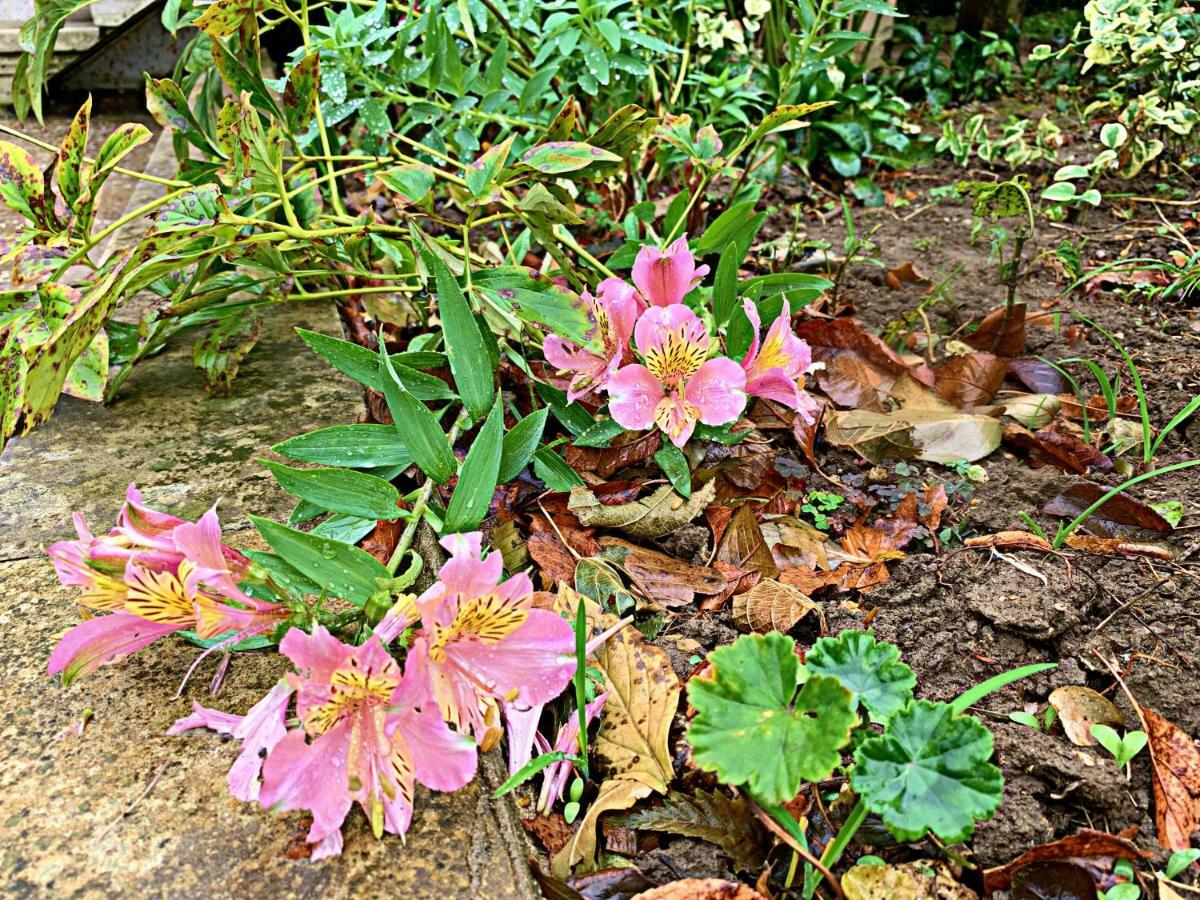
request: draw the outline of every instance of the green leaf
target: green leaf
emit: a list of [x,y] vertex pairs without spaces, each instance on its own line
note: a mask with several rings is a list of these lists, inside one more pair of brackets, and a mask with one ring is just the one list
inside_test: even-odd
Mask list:
[[396,432],[417,464],[427,476],[439,483],[446,483],[457,471],[457,462],[446,436],[433,413],[405,385],[399,378],[387,352],[381,344],[379,358],[381,388],[393,419]]
[[246,550],[245,553],[253,563],[266,571],[274,582],[285,590],[297,596],[318,596],[321,592],[321,586],[307,577],[277,554],[261,551]]
[[708,655],[714,670],[712,676],[689,681],[688,698],[697,713],[687,733],[698,767],[716,773],[725,784],[746,785],[752,794],[770,803],[782,803],[793,799],[804,781],[820,781],[830,776],[841,761],[841,750],[849,741],[851,728],[858,723],[851,693],[835,678],[812,675],[797,695],[799,664],[792,639],[777,633],[744,636]]
[[173,129],[206,154],[212,156],[220,156],[219,152],[192,112],[186,98],[178,84],[169,78],[155,79],[146,74],[146,101],[147,109],[159,124],[166,128]]
[[90,95],[71,122],[60,146],[56,175],[60,192],[68,207],[75,208],[82,191],[81,173],[88,140],[90,116],[92,103]]
[[0,201],[11,210],[23,216],[40,227],[48,229],[51,223],[49,215],[42,172],[33,156],[23,148],[6,141],[0,141]]
[[[836,101],[822,101],[822,102],[780,106],[766,115],[758,126],[750,133],[745,143],[751,144],[770,134],[775,132],[803,127],[805,123],[799,121],[812,113],[821,109],[836,105]],[[894,10],[889,7],[889,15],[894,14]]]
[[521,164],[544,175],[556,176],[580,171],[596,163],[621,162],[621,157],[609,151],[579,141],[553,141],[537,145],[529,149],[521,158]]
[[474,197],[481,197],[495,181],[497,175],[505,166],[515,136],[511,136],[505,140],[492,146],[477,159],[468,165],[464,175],[468,187]]
[[501,454],[498,478],[498,484],[504,484],[518,477],[529,464],[537,448],[545,427],[549,412],[549,407],[543,407],[522,419],[504,435]]
[[597,421],[574,438],[572,444],[577,447],[608,447],[613,439],[624,432],[624,428],[609,416]]
[[283,111],[289,131],[293,134],[300,134],[308,128],[315,114],[320,82],[320,55],[315,51],[301,59],[289,72],[283,95]]
[[[297,333],[307,345],[333,367],[360,384],[382,393],[384,381],[380,373],[378,354],[355,343],[327,335],[298,328]],[[398,379],[416,399],[424,401],[449,400],[457,396],[443,380],[414,368],[433,368],[446,364],[443,354],[424,352],[389,354],[391,365]]]
[[1042,192],[1041,197],[1052,202],[1065,202],[1074,199],[1076,195],[1076,189],[1074,184],[1068,181],[1058,182],[1051,185]]
[[729,243],[721,253],[716,271],[713,289],[712,300],[714,318],[718,327],[723,325],[728,321],[737,301],[738,273],[741,259],[738,247],[735,243]]
[[1074,164],[1061,166],[1055,173],[1053,179],[1055,181],[1065,181],[1080,178],[1085,178],[1089,176],[1089,171],[1085,166]]
[[397,466],[403,469],[413,464],[412,456],[392,425],[370,424],[354,424],[334,426],[309,432],[281,442],[272,448],[275,452],[294,460],[318,464],[354,468],[372,468]]
[[544,290],[532,290],[525,288],[512,288],[500,290],[486,289],[482,292],[491,302],[522,320],[543,327],[556,336],[580,345],[588,345],[596,334],[596,327],[577,297],[553,285],[547,285]]
[[911,700],[917,678],[911,668],[899,661],[899,650],[894,644],[876,642],[872,629],[866,632],[844,631],[835,638],[825,637],[818,639],[806,656],[804,670],[811,675],[825,675],[838,678],[866,708],[872,721],[881,724]]
[[504,796],[545,769],[557,762],[567,760],[575,761],[574,757],[562,751],[555,750],[538,756],[532,759],[502,783],[493,793],[492,799],[498,799]]
[[495,400],[494,367],[471,307],[454,277],[439,258],[422,247],[422,255],[429,270],[435,277],[438,309],[444,331],[447,354],[457,390],[473,420],[481,422]]
[[370,554],[352,545],[292,529],[273,521],[252,515],[251,520],[269,546],[288,564],[333,596],[341,598],[361,607],[380,590],[379,581],[391,577],[386,567]]
[[226,37],[236,32],[239,28],[243,19],[254,13],[256,0],[215,0],[203,8],[203,12],[193,24],[212,38]]
[[476,529],[486,516],[498,482],[504,431],[502,403],[496,402],[471,446],[459,471],[459,477],[446,511],[442,534],[458,533]]
[[577,561],[574,577],[574,586],[576,591],[596,602],[606,609],[615,608],[619,616],[635,608],[636,600],[626,587],[619,573],[609,561],[598,557],[588,557]]
[[567,492],[577,485],[581,486],[585,484],[582,478],[550,447],[542,447],[534,454],[533,463],[535,475],[543,482],[549,490],[557,492]]
[[655,453],[654,458],[659,467],[668,478],[677,492],[684,498],[690,498],[692,490],[691,485],[691,470],[686,455],[677,447],[673,443],[665,442],[659,450]]
[[87,348],[73,362],[63,386],[63,394],[96,402],[102,402],[107,381],[109,366],[109,345],[107,336],[102,329],[93,339]]
[[391,483],[373,475],[341,468],[299,469],[266,460],[262,460],[282,488],[289,493],[329,511],[376,520],[391,520],[399,517],[402,513],[398,506],[399,492]]
[[1001,800],[1003,778],[999,768],[989,762],[993,752],[992,734],[975,718],[956,714],[950,704],[920,700],[911,703],[891,717],[884,734],[872,736],[863,742],[855,753],[856,764],[850,780],[869,810],[882,816],[885,825],[900,842],[918,841],[929,831],[948,844],[964,840],[973,833],[975,822],[993,816]]
[[1124,145],[1128,138],[1128,132],[1126,128],[1123,124],[1116,122],[1112,122],[1104,125],[1101,130],[1100,135],[1101,143],[1106,147],[1112,150],[1116,150]]

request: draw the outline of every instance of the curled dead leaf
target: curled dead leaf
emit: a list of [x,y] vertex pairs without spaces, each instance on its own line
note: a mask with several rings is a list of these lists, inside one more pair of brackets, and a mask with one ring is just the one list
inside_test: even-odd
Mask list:
[[732,617],[734,622],[741,630],[762,633],[774,631],[786,633],[805,616],[812,612],[819,612],[819,607],[806,595],[797,588],[774,579],[765,579],[745,593],[736,595],[733,599]]
[[632,502],[616,505],[604,505],[593,492],[581,486],[573,486],[567,508],[575,514],[584,525],[617,529],[636,538],[658,538],[677,530],[694,519],[715,498],[716,484],[710,480],[686,500],[669,485],[663,485],[648,496]]
[[1024,349],[1026,340],[1026,304],[1018,303],[1012,307],[1011,313],[1005,308],[994,310],[985,317],[976,331],[962,338],[965,343],[974,348],[1005,357],[1017,356]]
[[762,529],[755,518],[750,504],[743,504],[736,509],[722,535],[716,554],[716,559],[736,568],[758,571],[766,578],[772,578],[778,575],[778,570],[771,552],[766,543]]
[[1003,531],[988,535],[978,536],[967,538],[964,542],[964,547],[968,549],[1013,549],[1028,550],[1036,552],[1052,552],[1053,548],[1049,541],[1042,537],[1029,532],[1019,531]]
[[928,280],[917,271],[912,260],[908,260],[899,266],[888,270],[886,274],[886,283],[890,290],[897,291],[901,290],[905,284],[921,283]]
[[1103,858],[1110,860],[1121,859],[1135,860],[1153,855],[1137,848],[1130,838],[1132,834],[1123,833],[1116,835],[1090,829],[1082,829],[1077,833],[1031,849],[1005,865],[983,871],[984,894],[989,895],[996,891],[1009,889],[1013,873],[1019,869],[1037,862],[1078,858],[1086,859]]
[[1120,712],[1107,698],[1090,688],[1080,685],[1069,685],[1055,689],[1048,698],[1049,705],[1055,710],[1069,740],[1079,746],[1092,746],[1098,742],[1091,735],[1091,727],[1096,724],[1124,725],[1124,719]]
[[[1158,512],[1125,492],[1108,500],[1085,521],[1084,525],[1093,532],[1105,537],[1115,536],[1139,529],[1161,532],[1171,532],[1173,527]],[[1072,520],[1109,492],[1107,487],[1087,481],[1077,481],[1043,507],[1043,513]]]
[[1050,464],[1068,472],[1082,475],[1094,470],[1106,471],[1112,468],[1112,461],[1097,448],[1085,442],[1082,437],[1064,428],[1044,427],[1033,433],[1021,424],[1009,423],[1003,427],[1003,436],[1006,441],[1029,451],[1031,457],[1030,466]]

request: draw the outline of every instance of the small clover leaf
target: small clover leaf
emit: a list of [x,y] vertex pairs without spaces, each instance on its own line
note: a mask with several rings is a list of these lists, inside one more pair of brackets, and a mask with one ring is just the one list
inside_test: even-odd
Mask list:
[[711,677],[693,678],[688,686],[689,700],[697,712],[687,734],[698,767],[716,773],[726,785],[747,785],[753,795],[769,803],[782,803],[793,799],[804,781],[819,781],[828,777],[842,760],[840,751],[849,741],[851,729],[858,723],[852,694],[835,678],[812,674],[797,695],[799,665],[792,639],[777,633],[744,636],[708,656],[714,670]]
[[866,632],[844,631],[837,638],[825,637],[818,640],[807,654],[804,669],[812,675],[835,676],[863,704],[873,722],[881,724],[911,700],[916,677],[912,669],[899,660],[899,649],[892,644],[877,642],[872,629]]
[[949,704],[921,700],[909,704],[889,719],[886,732],[863,741],[855,754],[856,765],[850,780],[870,811],[880,814],[892,834],[900,841],[917,841],[930,831],[945,842],[957,842],[971,836],[976,821],[992,817],[1001,801],[1003,778],[999,769],[988,761],[993,753],[993,740],[989,731],[974,717],[956,715]]

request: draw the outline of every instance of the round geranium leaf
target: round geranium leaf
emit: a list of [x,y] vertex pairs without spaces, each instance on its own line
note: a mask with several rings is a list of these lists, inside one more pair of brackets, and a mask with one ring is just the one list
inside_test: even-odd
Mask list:
[[976,821],[992,817],[1000,802],[1003,784],[1001,770],[989,762],[994,749],[991,733],[974,717],[955,714],[950,704],[916,700],[890,717],[885,733],[864,740],[855,753],[856,766],[851,776],[853,789],[860,794],[868,809],[882,816],[884,823],[899,841],[916,841],[930,831],[945,842],[962,841],[971,835]]
[[910,667],[899,661],[899,651],[895,644],[876,642],[873,631],[844,631],[835,638],[825,637],[818,640],[807,654],[804,669],[811,675],[823,675],[837,677],[865,707],[872,721],[881,724],[911,700],[917,677]]
[[852,694],[835,678],[813,674],[799,691],[799,666],[792,639],[777,633],[744,636],[710,654],[711,675],[689,681],[688,699],[697,712],[687,734],[697,766],[715,773],[726,784],[747,786],[753,795],[771,804],[793,800],[803,782],[825,780],[841,762],[841,750],[849,741],[851,729],[858,723]]

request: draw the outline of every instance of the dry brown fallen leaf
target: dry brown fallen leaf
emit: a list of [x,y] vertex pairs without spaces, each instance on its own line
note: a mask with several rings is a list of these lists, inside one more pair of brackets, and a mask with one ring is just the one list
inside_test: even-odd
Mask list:
[[1053,548],[1049,541],[1042,537],[1029,532],[1012,530],[999,532],[989,535],[978,536],[967,538],[963,543],[965,549],[1014,549],[1027,550],[1035,552],[1053,552]]
[[957,881],[943,864],[922,860],[898,865],[856,865],[841,878],[841,885],[847,900],[977,900],[978,895]]
[[693,604],[696,595],[708,596],[720,593],[727,588],[726,577],[713,568],[692,564],[673,556],[638,546],[617,538],[605,536],[600,539],[600,546],[607,552],[606,557],[621,568],[647,598],[665,607],[676,607]]
[[652,431],[641,435],[629,431],[614,439],[611,446],[604,448],[577,447],[569,444],[565,450],[565,459],[568,465],[578,472],[589,471],[607,480],[622,469],[642,464],[651,459],[661,446],[660,432]]
[[745,885],[713,878],[705,879],[689,878],[666,884],[635,895],[631,900],[766,900],[761,893]]
[[1155,818],[1159,843],[1171,851],[1188,849],[1191,845],[1191,836],[1200,826],[1200,751],[1193,740],[1182,729],[1149,708],[1139,705],[1138,711],[1147,734],[1152,766],[1152,783],[1155,802]]
[[[1127,531],[1142,529],[1165,533],[1173,530],[1171,525],[1155,510],[1125,492],[1109,499],[1083,523],[1085,528],[1104,537],[1116,537]],[[1109,492],[1107,487],[1090,481],[1078,480],[1043,507],[1044,514],[1072,520]]]
[[750,504],[743,504],[736,509],[724,530],[717,548],[715,559],[737,568],[757,571],[767,578],[778,576],[778,570],[770,549],[766,543],[762,529],[755,518]]
[[1154,558],[1166,561],[1171,559],[1170,550],[1157,545],[1125,541],[1115,538],[1105,538],[1081,534],[1074,532],[1066,538],[1066,546],[1086,552],[1112,555],[1139,556]]
[[795,587],[773,579],[765,579],[745,593],[736,595],[733,600],[732,616],[735,625],[741,630],[762,633],[774,631],[786,633],[802,618],[812,612],[819,612],[819,608],[810,598]]
[[714,499],[716,487],[714,481],[709,481],[686,499],[681,496],[669,485],[663,485],[647,497],[628,503],[610,506],[602,503],[593,492],[580,486],[572,487],[567,508],[575,514],[584,525],[612,528],[638,538],[657,538],[670,533],[691,522]]
[[830,412],[826,417],[826,438],[830,443],[850,449],[876,464],[889,459],[917,458],[932,462],[975,461],[989,454],[999,446],[1001,439],[1001,425],[998,419],[987,416],[964,413],[910,375],[906,374],[896,378],[889,395],[900,404],[900,408],[887,413],[861,409]]
[[[648,643],[637,629],[625,627],[594,652],[592,665],[603,674],[609,694],[592,750],[596,773],[604,776],[598,793],[568,844],[552,859],[553,874],[564,879],[577,864],[592,870],[597,861],[597,824],[601,813],[629,808],[635,801],[656,792],[665,794],[674,774],[668,741],[669,730],[680,700],[681,687],[665,651]],[[559,589],[566,610],[576,610],[578,602],[585,602],[591,629],[611,627],[617,620],[566,587]]]
[[1069,685],[1055,689],[1047,700],[1057,714],[1066,735],[1071,742],[1079,746],[1091,746],[1097,743],[1091,732],[1092,725],[1103,724],[1113,726],[1124,725],[1124,718],[1112,702],[1094,690],[1083,685]]
[[936,531],[940,525],[941,517],[948,504],[948,498],[944,484],[940,483],[926,489],[923,502],[929,511],[923,514],[919,511],[917,495],[914,491],[906,495],[897,506],[895,518],[913,522],[919,522],[927,527],[931,531]]
[[917,271],[912,260],[908,260],[899,266],[888,270],[886,274],[886,283],[890,290],[897,291],[901,290],[905,284],[920,283],[929,280]]
[[1007,367],[1004,361],[987,352],[975,352],[952,357],[935,367],[935,389],[942,398],[960,407],[975,407],[990,404],[1003,384],[1007,373]]
[[995,310],[984,318],[976,331],[961,338],[963,342],[976,349],[985,351],[1004,357],[1011,357],[1020,354],[1024,350],[1026,339],[1026,304],[1018,303],[1013,306],[1011,313],[1006,322],[1006,309],[1002,308]]
[[1094,446],[1085,442],[1081,436],[1067,429],[1051,425],[1032,432],[1022,424],[1010,423],[1003,427],[1003,437],[1008,442],[1029,451],[1031,468],[1049,464],[1068,472],[1082,475],[1094,470],[1107,471],[1113,467],[1112,460]]
[[827,551],[828,560],[841,564],[831,569],[792,567],[784,570],[779,577],[780,581],[798,588],[808,596],[820,588],[833,587],[839,591],[858,590],[864,593],[887,582],[889,577],[885,561],[903,558],[905,554],[896,545],[905,540],[916,524],[908,521],[904,526],[887,532],[870,526],[853,526],[844,533],[839,550],[831,545]]
[[1130,838],[1136,831],[1136,827],[1117,835],[1089,829],[1082,829],[1077,833],[1052,842],[1034,847],[1003,866],[986,869],[983,873],[984,894],[989,895],[995,891],[1006,890],[1010,887],[1012,873],[1021,868],[1036,862],[1067,859],[1091,859],[1102,858],[1110,860],[1121,859],[1137,860],[1154,854],[1139,850]]

